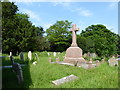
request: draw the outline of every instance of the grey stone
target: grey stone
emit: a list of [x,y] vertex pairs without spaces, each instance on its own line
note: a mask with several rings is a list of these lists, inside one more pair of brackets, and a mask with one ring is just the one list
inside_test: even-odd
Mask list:
[[69,63],[65,63],[62,61],[58,62],[58,64],[59,64],[71,66],[76,66],[73,64]]
[[116,60],[116,58],[114,56],[108,60],[108,62],[110,66],[114,66],[117,65],[118,67],[118,60]]
[[67,76],[57,80],[51,82],[55,85],[59,85],[64,83],[67,82],[77,79],[78,77],[72,74],[72,75]]
[[24,55],[22,51],[20,54],[20,60],[23,61],[24,61]]
[[28,53],[28,59],[31,60],[32,60],[32,52],[30,50]]
[[38,55],[39,54],[35,53],[35,57],[38,62],[39,60]]

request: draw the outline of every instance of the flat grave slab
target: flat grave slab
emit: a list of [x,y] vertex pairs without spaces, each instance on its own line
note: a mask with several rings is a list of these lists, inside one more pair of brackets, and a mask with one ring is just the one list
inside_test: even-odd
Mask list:
[[66,82],[72,81],[78,78],[78,77],[72,74],[72,75],[67,76],[57,80],[51,82],[55,85],[59,85]]

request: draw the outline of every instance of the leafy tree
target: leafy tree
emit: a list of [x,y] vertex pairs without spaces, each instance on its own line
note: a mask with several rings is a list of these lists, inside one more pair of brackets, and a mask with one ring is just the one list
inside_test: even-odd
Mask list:
[[70,22],[67,20],[63,21],[57,21],[53,26],[49,26],[51,27],[46,30],[47,36],[47,38],[50,43],[51,52],[52,51],[65,51],[67,47],[71,46],[70,45],[71,39],[70,40],[71,35],[70,37],[71,34],[70,31],[67,30],[69,30],[71,26],[71,22]]
[[[45,43],[44,43],[46,39],[43,39],[43,34],[44,32],[43,28],[41,27],[36,27],[28,20],[29,18],[27,14],[17,13],[18,9],[18,7],[12,2],[13,3],[9,2],[3,2],[2,5],[3,7],[2,14],[3,12],[2,19],[3,17],[2,22],[3,26],[2,29],[2,33],[3,35],[2,40],[3,46],[2,44],[3,48],[3,52],[6,53],[10,53],[8,52],[12,51],[14,55],[15,54],[18,52],[23,51],[27,51],[31,50],[32,51],[38,50],[40,51],[44,49],[39,48],[40,47],[44,47],[45,50],[46,46],[45,48]],[[39,42],[38,42],[38,38],[39,39],[42,39],[41,41],[39,40]],[[50,45],[46,45],[48,48],[49,46]],[[42,43],[41,44],[37,44],[39,43]],[[41,45],[38,47],[39,46],[36,45]]]
[[[91,40],[90,43],[86,44],[88,46],[85,46],[90,48],[86,48],[88,49],[87,51],[95,52],[96,53],[100,56],[103,56],[101,55],[105,56],[114,54],[118,53],[116,52],[117,50],[117,45],[116,47],[117,43],[118,39],[117,40],[117,35],[106,28],[104,25],[99,24],[97,25],[92,25],[86,28],[84,32],[82,29],[82,32],[80,36],[86,38],[86,42],[89,42],[89,38]],[[90,45],[91,43],[92,47],[89,47]]]

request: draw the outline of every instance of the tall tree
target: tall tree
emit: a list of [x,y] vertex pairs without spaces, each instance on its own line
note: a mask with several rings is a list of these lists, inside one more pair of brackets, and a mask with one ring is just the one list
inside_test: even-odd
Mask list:
[[[2,19],[3,17],[2,21],[3,25],[2,32],[3,36],[2,41],[3,43],[2,47],[3,45],[3,52],[7,53],[11,51],[14,53],[12,54],[16,54],[17,50],[18,52],[23,51],[29,51],[29,50],[33,51],[38,50],[40,51],[45,49],[45,43],[42,42],[46,42],[45,40],[47,39],[43,39],[43,35],[44,31],[42,27],[36,27],[33,25],[32,24],[29,20],[29,18],[27,14],[17,13],[18,9],[18,7],[12,2],[13,3],[9,2],[4,2],[2,3],[3,7],[2,14],[3,12]],[[38,44],[38,43],[42,43],[40,44],[39,45],[42,47],[44,47],[44,49],[42,49],[37,46]],[[38,38],[41,39],[42,39],[42,41],[38,42]]]
[[[86,38],[87,42],[88,42],[90,41],[92,45],[92,49],[91,48],[87,48],[88,50],[86,51],[90,51],[92,50],[92,52],[96,52],[99,56],[103,56],[101,55],[105,56],[114,54],[118,53],[116,52],[117,50],[117,45],[116,47],[118,39],[116,34],[107,29],[104,25],[99,24],[97,25],[92,25],[86,28],[85,31],[82,31],[81,36],[82,37]],[[87,46],[89,47],[89,43]],[[88,40],[90,39],[93,41]]]
[[71,34],[70,31],[67,31],[70,29],[71,25],[72,22],[70,22],[67,20],[63,21],[57,21],[54,25],[50,26],[51,27],[46,30],[47,35],[47,39],[48,39],[50,43],[51,51],[65,51],[68,46],[69,48],[71,40],[70,37]]

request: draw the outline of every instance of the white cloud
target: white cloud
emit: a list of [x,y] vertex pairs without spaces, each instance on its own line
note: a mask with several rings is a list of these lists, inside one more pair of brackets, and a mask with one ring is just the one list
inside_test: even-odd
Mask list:
[[51,2],[53,3],[53,7],[54,6],[60,5],[64,7],[69,7],[71,3],[72,2]]
[[80,8],[75,8],[75,9],[71,11],[76,12],[79,14],[79,15],[89,17],[87,16],[92,16],[93,14],[93,13],[86,9],[81,8],[79,7]]
[[109,2],[111,3],[107,6],[110,8],[114,8],[118,7],[118,2]]
[[44,24],[43,27],[45,30],[46,32],[46,28],[47,29],[54,24]]
[[27,13],[30,18],[33,19],[34,19],[39,22],[40,20],[41,22],[41,18],[34,12],[30,10],[26,9],[22,9],[20,10],[24,13]]

